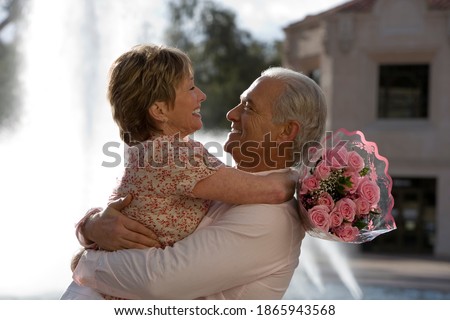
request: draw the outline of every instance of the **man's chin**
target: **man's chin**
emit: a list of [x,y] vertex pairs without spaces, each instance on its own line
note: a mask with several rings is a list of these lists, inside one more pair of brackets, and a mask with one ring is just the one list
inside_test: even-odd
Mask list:
[[232,148],[230,147],[231,143],[230,145],[230,140],[226,140],[228,141],[225,141],[223,148],[223,150],[227,153],[231,154]]
[[228,153],[232,154],[232,152],[233,148],[240,147],[240,140],[238,139],[238,135],[235,133],[231,133],[231,131],[228,135],[227,139],[224,144],[224,151]]

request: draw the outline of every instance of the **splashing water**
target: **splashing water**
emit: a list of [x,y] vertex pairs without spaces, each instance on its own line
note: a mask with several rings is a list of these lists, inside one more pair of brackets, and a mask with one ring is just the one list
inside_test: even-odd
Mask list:
[[[336,292],[328,292],[331,290],[348,290],[348,297],[355,299],[363,299],[363,292],[358,284],[349,264],[348,250],[344,250],[343,245],[349,245],[316,238],[306,235],[302,244],[300,259],[300,264],[295,272],[290,285],[285,295],[285,299],[322,299],[327,296],[336,296]],[[347,296],[344,292],[337,296]]]
[[327,256],[333,268],[337,273],[339,277],[350,292],[353,297],[357,299],[362,299],[362,292],[349,266],[348,261],[342,251],[338,249],[338,243],[333,242],[329,243],[320,240],[316,242],[322,250]]
[[[0,135],[0,160],[1,174],[0,193],[2,197],[0,241],[3,245],[0,269],[0,297],[58,297],[72,279],[69,264],[71,256],[78,247],[74,234],[74,224],[89,207],[104,204],[120,172],[120,166],[109,168],[102,166],[102,161],[108,161],[101,147],[108,141],[120,141],[106,99],[107,72],[113,60],[138,42],[159,42],[151,33],[157,26],[158,21],[151,20],[155,27],[149,24],[148,13],[161,11],[163,1],[132,0],[128,1],[90,0],[67,0],[61,1],[31,0],[28,8],[21,52],[24,67],[21,73],[21,93],[24,103],[20,126],[13,132],[4,130]],[[117,154],[123,155],[122,149],[117,148]],[[164,16],[156,13],[156,19]]]
[[[2,228],[0,240],[3,245],[0,269],[0,298],[46,298],[57,299],[71,281],[69,264],[72,254],[79,247],[74,235],[74,225],[87,208],[104,204],[121,171],[121,166],[111,167],[102,166],[102,162],[111,160],[106,157],[103,148],[106,142],[120,142],[120,147],[113,151],[123,156],[123,149],[105,97],[108,69],[114,59],[135,44],[145,42],[160,42],[152,31],[157,29],[159,22],[148,18],[148,12],[161,11],[166,4],[162,1],[134,0],[119,1],[101,0],[69,0],[59,1],[31,0],[27,20],[27,26],[21,51],[24,61],[24,68],[21,76],[24,104],[21,126],[14,132],[0,132],[0,168],[2,168],[0,190],[2,197]],[[355,299],[361,297],[361,292],[342,253],[337,250],[331,242],[322,240],[316,242],[305,239],[297,275],[306,276],[316,289],[327,290],[320,271],[316,245],[327,257]],[[295,276],[286,296],[306,298],[305,290]],[[194,137],[204,143],[215,141],[224,142],[225,134],[213,134],[199,133]],[[223,154],[225,163],[230,164],[230,157]],[[151,15],[163,19],[163,13]]]

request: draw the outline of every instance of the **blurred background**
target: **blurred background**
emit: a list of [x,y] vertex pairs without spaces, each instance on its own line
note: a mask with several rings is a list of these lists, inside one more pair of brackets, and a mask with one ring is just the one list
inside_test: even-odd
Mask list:
[[220,149],[230,127],[224,114],[238,103],[240,94],[267,66],[282,65],[303,72],[315,80],[325,92],[329,106],[328,130],[343,128],[363,131],[367,139],[378,144],[380,154],[390,159],[389,172],[393,179],[394,215],[398,229],[361,246],[339,244],[307,237],[302,248],[301,264],[285,297],[289,299],[444,299],[450,298],[450,191],[450,21],[450,0],[314,0],[245,1],[241,0],[59,0],[0,0],[0,193],[1,199],[0,218],[0,299],[58,299],[71,280],[70,259],[78,247],[73,226],[89,207],[104,205],[122,169],[123,148],[106,100],[107,71],[114,59],[135,44],[152,42],[176,46],[188,52],[194,63],[197,84],[209,97],[202,107],[204,129],[194,135],[229,166],[233,161]]

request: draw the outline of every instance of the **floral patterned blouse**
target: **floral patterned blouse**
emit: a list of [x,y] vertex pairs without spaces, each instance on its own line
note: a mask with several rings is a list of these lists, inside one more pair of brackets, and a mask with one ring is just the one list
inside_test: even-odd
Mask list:
[[176,136],[161,135],[126,149],[125,168],[123,176],[109,199],[114,200],[130,194],[134,197],[131,204],[122,211],[126,215],[142,223],[155,232],[162,246],[172,245],[192,233],[196,228],[208,210],[210,204],[210,200],[195,198],[192,191],[197,182],[215,173],[217,169],[223,165],[221,161],[210,154],[201,143],[188,138],[182,141]]

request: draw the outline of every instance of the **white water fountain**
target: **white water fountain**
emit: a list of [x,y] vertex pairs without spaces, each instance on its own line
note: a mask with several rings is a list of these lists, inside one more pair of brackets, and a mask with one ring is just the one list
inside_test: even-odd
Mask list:
[[[69,262],[73,253],[78,247],[74,234],[74,224],[87,208],[104,204],[121,170],[120,166],[113,168],[102,166],[102,161],[110,161],[103,151],[104,144],[113,141],[120,143],[121,147],[115,151],[123,155],[123,146],[120,142],[116,127],[112,120],[105,95],[108,68],[114,59],[135,44],[142,42],[159,42],[158,19],[164,19],[164,1],[142,0],[65,0],[59,1],[31,0],[21,53],[24,60],[24,68],[21,75],[24,110],[20,126],[13,132],[4,131],[0,133],[0,161],[1,175],[0,192],[2,196],[0,241],[3,245],[0,269],[0,298],[32,298],[57,299],[71,281]],[[302,250],[301,265],[286,296],[293,298],[308,298],[307,289],[297,283],[307,279],[308,285],[321,289],[325,288],[320,272],[321,267],[315,256],[318,251],[331,258],[326,260],[338,264],[335,268],[344,284],[355,298],[361,298],[361,292],[351,273],[343,254],[337,251],[333,243],[308,238]],[[221,142],[225,139],[224,135],[212,137],[205,133],[196,135],[197,139],[207,143],[217,139]],[[224,161],[230,163],[229,157]]]

